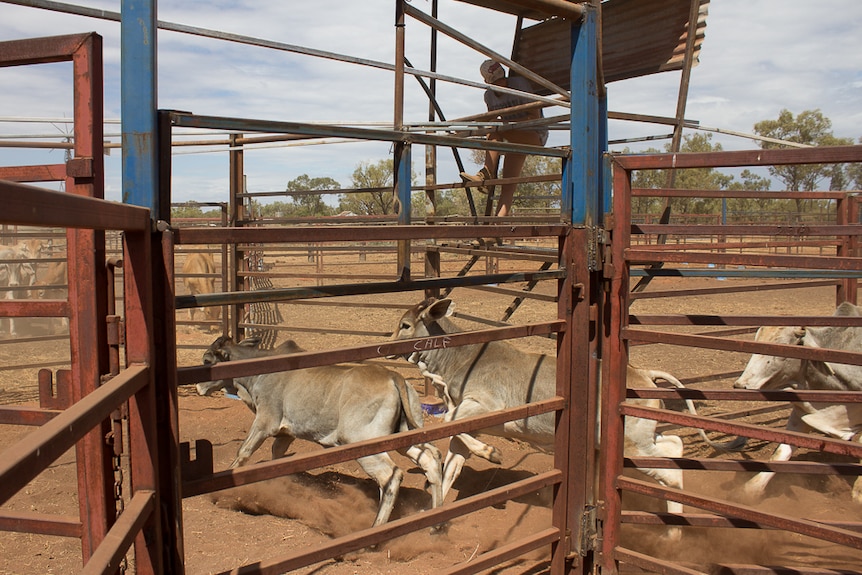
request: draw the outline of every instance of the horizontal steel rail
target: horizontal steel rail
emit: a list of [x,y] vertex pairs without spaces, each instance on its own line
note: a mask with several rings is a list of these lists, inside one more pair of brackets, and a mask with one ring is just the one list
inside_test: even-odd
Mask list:
[[[624,523],[643,525],[685,525],[699,527],[739,528],[764,529],[775,529],[774,527],[763,525],[757,522],[705,513],[683,513],[679,514],[673,513],[634,511],[623,511],[622,518]],[[818,519],[816,521],[830,527],[836,527],[856,531],[862,531],[862,522],[835,521]]]
[[561,540],[559,530],[552,527],[524,537],[511,543],[499,547],[491,551],[481,554],[465,564],[457,565],[449,569],[441,570],[439,575],[465,575],[477,573],[483,570],[498,567],[505,562],[521,556],[528,552]]
[[[734,225],[660,224],[631,224],[631,230],[633,234],[672,235],[686,235],[701,236],[706,235],[729,236],[790,236],[794,237],[817,236],[857,236],[862,235],[862,225],[856,224],[841,225],[809,224],[778,224],[770,225],[758,224],[744,225],[738,224]],[[639,247],[633,247],[632,251],[638,251]],[[802,246],[808,245],[802,242]],[[649,248],[654,249],[655,245]]]
[[849,326],[862,327],[862,317],[846,316],[777,316],[749,315],[745,316],[737,315],[715,315],[695,314],[685,315],[679,314],[651,315],[640,314],[629,316],[629,323],[637,325],[703,325],[726,326]]
[[387,341],[373,344],[349,347],[320,352],[304,352],[286,355],[276,355],[268,357],[219,363],[178,369],[178,385],[185,385],[193,383],[298,369],[351,361],[357,361],[385,356],[406,356],[419,349],[429,349],[433,347],[452,347],[484,342],[493,340],[546,335],[552,333],[557,333],[565,330],[565,320],[557,320],[548,322],[526,324],[515,326],[449,334],[435,337]]
[[782,514],[762,512],[751,507],[729,503],[723,500],[701,495],[694,495],[675,489],[662,487],[655,484],[626,477],[616,477],[617,488],[647,496],[667,499],[722,515],[742,519],[778,529],[788,530],[826,541],[862,550],[862,534],[838,527],[828,527],[819,522],[787,516]]
[[78,516],[64,516],[30,512],[22,512],[11,510],[1,510],[0,515],[0,530],[5,531],[17,532],[68,537],[81,537],[83,532],[83,526]]
[[664,188],[631,188],[631,197],[687,197],[710,198],[738,198],[761,199],[830,199],[839,200],[846,198],[846,192],[834,191],[760,191],[738,190],[709,190],[676,188],[672,189]]
[[[820,280],[813,281],[790,282],[755,285],[726,286],[711,288],[699,288],[676,290],[662,290],[638,292],[629,294],[629,300],[690,296],[718,294],[725,293],[766,291],[829,286],[837,286],[837,281]],[[644,270],[642,274],[635,270],[631,270],[631,275],[668,276],[674,275],[679,276],[689,275],[687,270],[668,270],[669,273],[663,274],[661,270]],[[762,275],[749,277],[787,277],[789,274],[779,271],[780,275]],[[711,276],[714,270],[708,270]],[[811,270],[805,270],[810,274]],[[764,270],[770,272],[774,270]]]
[[632,248],[625,250],[626,260],[633,261],[685,263],[696,263],[722,265],[768,266],[830,270],[852,270],[856,272],[862,272],[862,259],[857,257],[792,255],[758,254],[702,253],[669,253],[658,250]]
[[321,451],[296,455],[219,472],[202,478],[192,479],[183,482],[183,497],[189,497],[253,483],[355,459],[363,456],[402,448],[421,443],[449,437],[457,434],[472,432],[515,420],[538,415],[564,408],[565,402],[563,398],[556,397],[476,417],[466,418],[454,422],[437,424],[380,438],[334,447]]
[[765,355],[775,355],[800,359],[857,365],[862,365],[862,353],[795,345],[776,344],[697,335],[689,335],[658,331],[650,331],[642,329],[623,328],[622,333],[625,339],[636,341],[646,341],[654,343],[660,343],[746,353],[757,353]]
[[473,140],[455,136],[443,136],[425,133],[331,125],[311,124],[294,122],[198,115],[173,112],[170,114],[172,126],[230,131],[297,134],[316,137],[332,137],[393,142],[408,142],[414,144],[486,150],[496,150],[502,153],[521,153],[533,155],[567,158],[570,153],[568,149],[504,143],[499,141]]
[[612,550],[613,557],[619,561],[639,568],[648,573],[660,573],[663,575],[708,575],[704,572],[682,566],[674,562],[657,559],[648,555],[618,546]]
[[614,162],[622,168],[628,170],[669,169],[677,169],[711,167],[709,168],[806,164],[845,163],[862,162],[862,146],[858,145],[848,146],[818,147],[802,149],[767,149],[697,153],[627,155],[614,157]]
[[0,503],[4,503],[71,447],[94,427],[109,417],[114,410],[148,383],[149,367],[141,365],[133,365],[57,416],[23,438],[4,452],[4,457],[0,465],[0,476],[5,477],[5,481],[0,483]]
[[738,390],[734,389],[720,390],[679,389],[663,388],[656,389],[640,388],[626,390],[626,398],[675,399],[710,400],[721,401],[741,401],[798,402],[851,403],[862,402],[862,392],[854,391],[798,390]]
[[176,296],[175,301],[176,309],[184,309],[197,307],[262,302],[276,302],[303,299],[370,294],[395,293],[442,288],[476,286],[492,283],[499,284],[563,279],[567,274],[566,269],[492,274],[443,278],[425,278],[413,280],[401,280],[386,282],[374,282],[303,287],[266,289],[206,294]]
[[[18,183],[0,180],[0,205],[3,205],[3,222],[8,224],[102,230],[146,231],[151,228],[150,211],[145,208],[62,192],[54,191]],[[33,209],[33,205],[39,205],[38,211]]]
[[853,476],[862,475],[862,464],[854,463],[827,463],[796,461],[725,460],[706,458],[675,458],[653,457],[624,457],[625,467],[643,468],[701,470],[747,472],[778,471],[811,475],[832,475],[839,474]]
[[678,412],[642,407],[626,404],[621,404],[619,410],[620,414],[624,415],[673,423],[682,426],[687,426],[720,432],[730,435],[738,435],[778,443],[785,443],[814,450],[853,457],[862,459],[862,443],[811,435],[807,433],[770,429],[766,429],[758,425],[730,422],[702,416],[685,415]]
[[190,244],[236,244],[297,243],[307,244],[312,229],[315,242],[356,241],[383,241],[445,239],[474,239],[480,237],[521,238],[525,237],[564,236],[568,233],[568,227],[562,224],[543,224],[539,225],[468,225],[446,226],[404,225],[372,226],[345,226],[323,225],[311,227],[279,227],[177,228],[173,230],[174,240],[177,245]]
[[[687,277],[726,278],[738,278],[751,279],[758,278],[799,280],[803,279],[824,278],[836,280],[828,283],[836,286],[839,280],[858,279],[860,275],[859,271],[847,270],[824,270],[767,268],[755,269],[730,269],[721,267],[709,268],[664,268],[654,268],[632,269],[630,277]],[[631,299],[637,299],[655,297],[670,297],[666,295],[653,296],[652,293],[681,297],[687,292],[691,295],[698,293],[704,295],[711,293],[725,293],[733,290],[725,288],[701,288],[697,289],[657,292],[641,292],[633,293]],[[797,289],[801,287],[817,287],[810,281],[808,285],[788,285],[784,288],[779,287],[767,288],[760,286],[738,286],[738,291],[768,291],[772,289]],[[647,265],[654,262],[642,262]]]
[[2,406],[0,409],[0,424],[29,425],[40,426],[46,423],[61,413],[63,411],[50,409],[42,409],[18,406]]

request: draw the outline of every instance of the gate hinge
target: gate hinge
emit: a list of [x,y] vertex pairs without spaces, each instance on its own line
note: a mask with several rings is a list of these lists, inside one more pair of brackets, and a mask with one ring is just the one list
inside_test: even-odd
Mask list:
[[576,550],[579,555],[586,556],[589,551],[595,551],[598,536],[597,515],[597,507],[594,505],[587,505],[584,509],[581,518],[580,538]]
[[609,234],[604,228],[600,227],[589,227],[590,234],[587,258],[590,271],[596,271],[600,270],[603,263],[605,247],[609,242]]

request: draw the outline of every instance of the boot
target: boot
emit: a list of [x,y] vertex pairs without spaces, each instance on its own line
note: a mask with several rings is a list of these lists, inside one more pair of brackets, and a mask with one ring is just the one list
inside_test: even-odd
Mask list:
[[[484,183],[484,180],[493,179],[487,167],[482,167],[476,175],[465,172],[460,172],[460,176],[465,184],[468,183]],[[488,190],[486,186],[482,185],[474,188],[479,192],[483,194],[489,194]]]

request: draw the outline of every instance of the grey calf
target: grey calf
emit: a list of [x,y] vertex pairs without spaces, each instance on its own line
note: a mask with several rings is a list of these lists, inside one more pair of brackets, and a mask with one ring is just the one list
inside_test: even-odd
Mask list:
[[[326,366],[241,377],[233,379],[238,395],[256,415],[248,434],[230,467],[234,468],[244,464],[268,437],[275,437],[271,452],[274,459],[283,456],[295,438],[313,441],[324,446],[338,446],[385,436],[394,433],[422,427],[421,403],[417,393],[398,373],[372,364]],[[380,504],[374,525],[385,523],[391,514],[404,473],[386,452],[359,458],[358,463],[380,487]],[[217,339],[204,354],[204,364],[285,354],[302,351],[294,342],[288,341],[272,351],[259,350],[259,338],[250,338],[237,344],[224,335]],[[423,443],[409,448],[403,453],[423,469],[430,487],[433,508],[442,505],[441,453],[432,444]],[[201,395],[208,395],[221,388],[231,388],[226,380],[198,384],[197,389]]]
[[[462,419],[550,398],[556,395],[556,358],[548,355],[524,352],[504,341],[493,341],[487,343],[452,347],[420,346],[409,358],[435,385],[449,408],[445,417],[446,421]],[[409,309],[401,318],[392,339],[440,337],[461,331],[449,318],[453,313],[454,303],[448,299],[437,300],[430,298]],[[677,436],[663,436],[655,432],[657,421],[626,417],[626,453],[630,455],[682,457],[683,442]],[[496,463],[501,463],[500,451],[467,434],[459,434],[451,439],[443,470],[443,494],[444,498],[461,472],[464,462],[472,453]],[[553,441],[555,425],[554,413],[549,413],[508,422],[501,426],[482,431],[489,434],[520,439],[541,446],[549,446]],[[628,366],[627,384],[632,387],[656,387],[656,379],[665,379],[676,387],[683,387],[679,381],[668,373]],[[663,485],[682,489],[682,470],[642,470]],[[632,400],[636,403],[657,408],[660,404],[659,400]],[[680,533],[678,528],[671,528],[667,536],[677,539]],[[682,505],[667,502],[671,511],[682,511]],[[689,409],[693,411],[695,407],[689,401]]]
[[[733,387],[754,390],[770,390],[787,388],[817,390],[862,391],[862,366],[753,354]],[[790,431],[801,431],[811,428],[844,440],[850,440],[862,430],[862,403],[833,404],[798,402],[794,405],[785,428]],[[754,341],[858,352],[862,352],[862,328],[835,326],[816,327],[762,326],[756,333]],[[752,501],[760,500],[774,472],[760,472],[743,486],[743,498]],[[861,316],[862,309],[849,302],[844,302],[835,309],[834,316]],[[779,444],[770,461],[788,461],[795,447],[789,444]],[[854,501],[862,504],[862,476],[855,480],[851,495]],[[862,441],[862,434],[857,438]]]

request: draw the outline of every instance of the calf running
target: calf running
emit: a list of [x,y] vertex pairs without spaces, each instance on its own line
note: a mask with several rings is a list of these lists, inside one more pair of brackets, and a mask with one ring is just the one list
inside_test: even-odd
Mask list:
[[[255,414],[255,420],[230,467],[234,468],[244,464],[268,437],[274,437],[272,448],[273,460],[283,456],[295,438],[313,441],[323,446],[336,446],[367,440],[422,427],[422,409],[418,394],[397,372],[372,364],[325,366],[240,377],[232,380],[238,395]],[[380,504],[373,526],[385,523],[391,514],[404,474],[386,452],[358,458],[358,463],[380,488]],[[271,351],[259,350],[260,338],[251,338],[235,343],[227,336],[217,338],[203,356],[204,364],[288,354],[303,351],[294,342],[288,341]],[[402,453],[424,470],[431,492],[432,506],[436,508],[442,504],[442,484],[441,453],[432,444],[422,443],[411,447]],[[198,394],[209,395],[221,388],[230,389],[231,384],[225,380],[197,384]]]
[[[556,395],[556,358],[548,355],[524,352],[504,341],[492,341],[484,343],[452,347],[437,347],[414,352],[408,357],[434,385],[447,405],[446,421],[463,419],[551,398]],[[429,298],[408,310],[401,318],[392,339],[405,339],[440,336],[461,331],[449,318],[453,313],[454,303],[450,300]],[[626,455],[633,456],[682,457],[683,445],[680,437],[657,434],[657,421],[626,416],[625,437]],[[451,438],[443,472],[443,494],[444,498],[459,475],[467,458],[474,454],[496,463],[501,463],[501,454],[497,449],[463,432]],[[516,420],[482,431],[489,434],[520,439],[542,447],[551,447],[554,438],[555,413],[548,413]],[[634,387],[656,387],[656,380],[664,379],[676,387],[684,387],[676,378],[664,372],[627,366],[627,385]],[[643,469],[643,473],[649,475],[665,486],[683,489],[682,471],[678,469]],[[660,407],[660,400],[630,400],[635,403],[652,407]],[[668,501],[669,512],[682,512],[682,505]],[[670,528],[666,536],[677,540],[680,536],[679,528]],[[689,410],[695,413],[693,403],[687,401]]]

